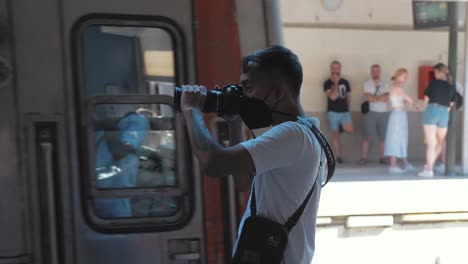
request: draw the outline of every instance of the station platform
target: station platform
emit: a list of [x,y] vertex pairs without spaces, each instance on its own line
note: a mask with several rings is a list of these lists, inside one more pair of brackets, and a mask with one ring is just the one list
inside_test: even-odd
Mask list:
[[[370,164],[366,166],[350,165],[338,165],[334,177],[322,190],[321,199],[319,208],[318,217],[329,217],[363,215],[392,215],[434,213],[468,213],[468,177],[460,177],[436,176],[432,178],[418,178],[417,173],[393,174],[388,174],[388,166],[375,164]],[[422,170],[424,164],[414,164],[418,169]]]

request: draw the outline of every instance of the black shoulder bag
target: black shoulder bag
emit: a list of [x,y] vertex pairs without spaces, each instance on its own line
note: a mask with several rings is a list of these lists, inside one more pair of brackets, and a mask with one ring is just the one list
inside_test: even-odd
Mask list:
[[[368,100],[365,100],[361,105],[361,110],[362,114],[367,114],[370,110],[370,105]],[[374,96],[377,95],[378,92],[380,88],[380,86],[378,85],[374,94]]]
[[361,105],[361,110],[362,114],[367,114],[369,112],[370,108],[369,101],[365,100],[367,101],[364,101]]
[[[234,264],[281,264],[288,239],[288,234],[297,223],[303,212],[313,192],[316,188],[317,182],[321,177],[317,177],[312,188],[301,205],[287,221],[284,225],[269,219],[262,217],[256,215],[256,211],[255,185],[253,185],[252,195],[250,204],[251,216],[245,220],[238,243],[232,262]],[[324,186],[333,176],[335,168],[335,159],[331,147],[321,132],[307,120],[300,119],[301,122],[309,127],[317,138],[325,152],[327,158],[328,172]]]

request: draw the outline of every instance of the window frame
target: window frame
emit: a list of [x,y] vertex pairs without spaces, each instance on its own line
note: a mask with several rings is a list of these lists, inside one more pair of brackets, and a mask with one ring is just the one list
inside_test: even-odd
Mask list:
[[[176,230],[186,226],[193,216],[194,206],[193,162],[186,127],[180,115],[174,112],[174,132],[176,137],[175,162],[177,187],[152,187],[125,189],[96,189],[95,166],[94,131],[92,124],[92,114],[97,104],[164,104],[173,106],[173,97],[165,95],[133,94],[107,95],[99,95],[86,98],[84,83],[84,41],[86,29],[91,26],[139,27],[156,28],[167,31],[173,44],[175,74],[174,81],[176,87],[185,80],[186,70],[184,56],[184,40],[181,29],[171,20],[165,17],[149,17],[94,14],[85,16],[76,22],[72,34],[72,48],[75,83],[76,103],[76,112],[79,130],[78,135],[79,144],[80,194],[80,198],[82,205],[82,211],[87,224],[97,231],[104,233],[120,233],[155,232]],[[150,194],[156,196],[177,198],[178,208],[175,214],[168,217],[142,217],[107,219],[100,218],[95,214],[93,206],[93,198],[109,198],[130,197],[143,194]],[[138,69],[143,75],[147,77],[142,63]]]

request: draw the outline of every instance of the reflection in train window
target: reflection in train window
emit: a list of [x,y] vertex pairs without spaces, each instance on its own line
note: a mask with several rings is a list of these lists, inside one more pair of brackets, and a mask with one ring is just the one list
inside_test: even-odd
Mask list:
[[[95,106],[93,118],[95,145],[94,150],[96,186],[99,189],[121,189],[159,187],[177,187],[175,172],[175,151],[176,147],[174,125],[174,115],[172,110],[164,112],[165,115],[158,114],[150,109],[160,109],[165,105],[155,104],[146,105],[136,104],[100,104]],[[103,218],[139,216],[148,216],[156,214],[163,215],[176,209],[175,199],[166,199],[158,202],[154,197],[144,195],[134,198],[98,199],[95,203],[96,214]],[[158,209],[157,205],[163,206]]]
[[87,27],[84,33],[84,76],[85,96],[90,97],[95,95],[112,94],[160,94],[173,95],[174,91],[175,74],[174,51],[171,36],[167,31],[158,28],[110,26],[91,25]]
[[[92,24],[84,28],[82,37],[83,71],[83,85],[81,93],[85,102],[94,102],[95,98],[106,96],[105,102],[95,103],[86,114],[90,123],[88,149],[88,163],[92,164],[90,185],[92,196],[89,204],[93,215],[101,219],[113,219],[126,218],[144,225],[152,223],[153,225],[175,223],[189,214],[189,203],[186,170],[177,171],[177,157],[175,114],[172,106],[155,102],[149,103],[131,99],[131,104],[125,99],[137,95],[163,95],[173,97],[176,77],[174,44],[171,35],[165,29],[152,27],[97,25]],[[154,222],[141,219],[149,217],[154,217]]]
[[[100,104],[95,109],[94,127],[96,145],[95,150],[96,177],[98,188],[125,188],[148,187],[164,187],[176,185],[174,168],[175,164],[174,155],[176,144],[174,139],[173,116],[158,116],[148,108],[131,109],[138,106],[130,104]],[[120,111],[120,114],[108,115],[109,112],[115,113]]]
[[117,198],[100,198],[94,200],[94,209],[97,216],[103,219],[130,218],[155,217],[168,217],[174,215],[179,210],[178,197],[163,197],[147,195],[134,195],[132,196]]

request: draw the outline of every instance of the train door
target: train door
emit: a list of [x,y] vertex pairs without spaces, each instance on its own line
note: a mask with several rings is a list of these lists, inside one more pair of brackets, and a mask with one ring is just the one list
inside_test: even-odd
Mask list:
[[[200,176],[192,165],[192,157],[184,126],[172,107],[175,84],[189,81],[193,75],[192,60],[187,54],[194,54],[186,47],[191,47],[191,8],[190,3],[181,1],[166,2],[142,1],[117,3],[113,1],[89,2],[64,1],[63,9],[65,30],[70,30],[74,85],[79,148],[80,186],[80,205],[76,204],[84,214],[77,218],[78,249],[79,263],[204,263],[204,248]],[[83,7],[89,9],[80,14]]]
[[176,84],[194,81],[194,67],[192,3],[188,1],[120,0],[80,1],[64,0],[28,1],[10,1],[11,21],[15,39],[15,72],[20,125],[24,131],[24,138],[19,147],[23,152],[28,195],[24,198],[28,205],[25,238],[24,252],[31,253],[31,258],[20,263],[173,263],[205,263],[201,179],[192,157],[184,125],[173,110],[173,92]]
[[11,26],[11,14],[9,14],[9,6],[7,1],[1,0],[0,3],[0,118],[1,122],[0,129],[0,237],[0,262],[16,264],[17,263],[27,263],[29,257],[27,254],[27,245],[24,238],[27,231],[25,230],[24,203],[25,196],[21,166],[20,167],[19,146],[18,142],[21,137],[19,134],[19,124],[17,120],[18,115],[16,95],[13,78],[14,72],[13,36],[9,34]]

